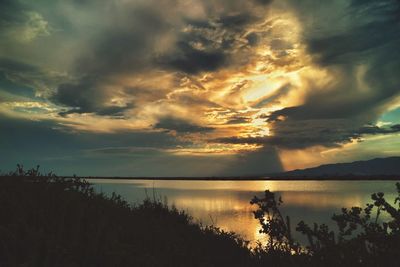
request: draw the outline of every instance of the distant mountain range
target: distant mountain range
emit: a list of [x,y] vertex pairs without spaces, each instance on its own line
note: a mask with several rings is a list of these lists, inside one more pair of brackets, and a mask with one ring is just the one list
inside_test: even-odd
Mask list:
[[400,157],[389,157],[387,158],[378,158],[370,160],[362,161],[357,161],[349,163],[345,163],[329,164],[323,165],[316,167],[304,169],[297,169],[295,170],[271,175],[277,177],[330,177],[357,176],[377,176],[381,175],[390,176],[400,176]]

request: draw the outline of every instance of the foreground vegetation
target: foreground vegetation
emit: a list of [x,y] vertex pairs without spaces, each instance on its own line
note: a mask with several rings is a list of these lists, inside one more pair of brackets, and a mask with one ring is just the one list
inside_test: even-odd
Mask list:
[[312,228],[303,221],[297,224],[296,230],[307,237],[308,245],[300,244],[292,238],[290,217],[284,217],[278,207],[283,203],[281,199],[277,199],[274,193],[267,190],[263,198],[254,197],[251,202],[259,207],[254,215],[259,221],[262,227],[261,232],[269,236],[268,243],[260,249],[260,254],[272,258],[274,262],[278,262],[284,266],[400,266],[399,254],[400,250],[400,182],[396,186],[398,195],[395,199],[393,207],[384,197],[384,193],[372,194],[373,204],[367,204],[365,208],[354,207],[350,209],[342,208],[341,213],[333,215],[332,219],[336,222],[338,229],[337,233],[329,229],[327,225],[314,223]]
[[[303,222],[298,223],[296,230],[306,235],[310,244],[302,246],[292,238],[290,218],[282,215],[278,207],[283,203],[271,192],[267,190],[262,198],[256,197],[250,202],[258,207],[254,214],[261,224],[262,232],[269,236],[268,244],[260,244],[256,249],[249,249],[248,243],[233,233],[228,233],[213,227],[208,227],[194,223],[188,214],[157,201],[146,200],[140,205],[132,206],[115,194],[108,196],[94,192],[93,188],[85,180],[78,178],[60,178],[51,173],[44,175],[40,174],[38,168],[26,171],[19,165],[16,171],[2,176],[0,182],[0,266],[35,266],[46,267],[83,266],[87,267],[116,266],[399,266],[398,254],[400,250],[400,183],[397,184],[398,195],[393,206],[386,201],[382,192],[372,195],[373,204],[369,204],[363,209],[359,208],[343,209],[341,214],[333,216],[333,220],[337,223],[339,230],[336,234],[325,225],[315,224],[311,227]],[[389,215],[389,219],[383,220],[382,214]]]
[[247,244],[233,234],[224,232],[212,227],[204,227],[194,223],[186,213],[170,208],[159,202],[146,200],[141,205],[131,206],[119,196],[114,194],[109,197],[94,192],[92,187],[86,181],[79,179],[63,179],[51,174],[41,175],[37,169],[26,172],[21,167],[15,172],[2,178],[0,184],[0,255],[0,266],[69,266],[99,267],[105,266],[247,266],[251,259]]

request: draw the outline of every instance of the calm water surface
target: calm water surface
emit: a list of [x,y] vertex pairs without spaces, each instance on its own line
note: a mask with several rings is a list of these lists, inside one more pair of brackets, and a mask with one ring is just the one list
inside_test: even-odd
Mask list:
[[[370,199],[371,194],[375,192],[384,192],[387,199],[394,201],[395,193],[395,181],[204,181],[156,180],[125,180],[91,179],[90,181],[98,192],[109,194],[115,192],[121,195],[130,203],[139,203],[148,196],[167,201],[169,205],[174,205],[179,209],[183,209],[193,216],[194,220],[207,224],[212,224],[229,231],[234,231],[253,243],[257,241],[265,241],[265,237],[259,233],[259,224],[251,212],[256,208],[249,203],[254,195],[262,196],[264,190],[268,189],[275,192],[281,196],[284,202],[281,209],[284,214],[290,216],[294,228],[299,221],[325,223],[332,227],[336,226],[330,218],[335,213],[339,213],[342,207],[364,206]],[[301,236],[296,237],[301,240]]]

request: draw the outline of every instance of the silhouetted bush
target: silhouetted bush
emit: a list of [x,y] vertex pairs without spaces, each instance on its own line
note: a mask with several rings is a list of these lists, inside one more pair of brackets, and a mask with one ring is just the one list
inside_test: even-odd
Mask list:
[[[399,256],[400,248],[400,182],[396,186],[398,195],[392,206],[384,197],[384,193],[376,193],[371,196],[373,204],[366,204],[366,208],[354,207],[350,209],[343,208],[340,215],[333,215],[332,219],[336,222],[338,229],[337,235],[324,224],[319,225],[315,222],[312,228],[303,221],[298,223],[296,230],[307,237],[308,245],[302,246],[292,238],[289,217],[284,218],[278,208],[283,203],[281,199],[276,199],[275,194],[266,190],[263,198],[254,197],[250,204],[256,204],[259,208],[254,212],[255,218],[259,220],[262,227],[260,232],[269,235],[269,241],[265,246],[258,249],[259,253],[265,258],[269,258],[281,263],[294,266],[400,266]],[[383,213],[387,214],[389,219],[385,220],[381,218]]]

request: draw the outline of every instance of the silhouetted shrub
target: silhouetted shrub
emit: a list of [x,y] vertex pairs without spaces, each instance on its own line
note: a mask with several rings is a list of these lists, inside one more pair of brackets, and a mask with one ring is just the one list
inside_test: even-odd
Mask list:
[[[336,222],[339,229],[337,235],[324,224],[319,225],[315,222],[312,228],[303,221],[298,223],[296,230],[307,237],[308,245],[304,246],[293,240],[290,230],[290,222],[289,217],[284,218],[279,210],[282,200],[277,200],[274,193],[267,190],[263,198],[254,197],[250,204],[256,204],[259,208],[254,212],[255,218],[259,220],[262,227],[260,232],[269,235],[269,242],[258,251],[267,255],[271,254],[278,258],[280,263],[285,262],[292,265],[293,261],[289,261],[285,258],[296,258],[295,266],[309,265],[322,266],[399,266],[398,254],[400,250],[400,182],[396,186],[398,195],[395,200],[393,205],[387,202],[383,193],[372,194],[373,204],[366,204],[366,208],[354,207],[350,209],[343,208],[341,214],[333,215],[332,219]],[[381,213],[386,213],[390,219],[384,221]]]

